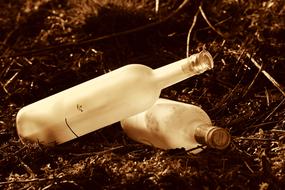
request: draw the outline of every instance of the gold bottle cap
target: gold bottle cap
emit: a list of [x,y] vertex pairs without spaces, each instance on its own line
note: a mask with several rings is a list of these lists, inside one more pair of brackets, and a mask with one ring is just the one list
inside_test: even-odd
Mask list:
[[208,132],[206,141],[209,146],[213,148],[220,149],[222,150],[223,149],[227,148],[229,145],[231,140],[230,135],[226,129],[216,127],[214,128]]
[[195,138],[197,141],[199,143],[207,145],[212,148],[218,149],[222,150],[228,147],[231,141],[231,137],[228,131],[225,129],[219,127],[207,126],[198,126],[195,132]]

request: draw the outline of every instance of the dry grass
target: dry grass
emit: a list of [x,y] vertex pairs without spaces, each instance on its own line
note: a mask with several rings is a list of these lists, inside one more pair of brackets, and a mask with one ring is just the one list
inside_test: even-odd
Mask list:
[[[173,189],[283,189],[285,178],[285,171],[284,84],[285,79],[284,56],[285,6],[282,0],[263,1],[204,1],[202,5],[199,1],[160,1],[157,12],[157,1],[143,0],[126,1],[112,0],[97,1],[93,0],[76,1],[40,0],[26,1],[14,0],[1,3],[0,26],[0,187],[4,189]],[[196,156],[182,149],[165,151],[133,142],[123,133],[118,123],[65,144],[52,148],[47,148],[37,144],[24,145],[19,141],[15,128],[15,114],[23,106],[126,64],[135,63],[145,64],[154,68],[184,57],[188,46],[190,54],[205,48],[214,56],[215,66],[214,70],[187,80],[163,90],[162,97],[199,105],[207,111],[216,125],[229,129],[233,139],[231,146],[225,151],[219,151],[208,149]],[[179,6],[184,2],[188,3],[180,9]],[[196,22],[192,22],[196,13]],[[187,35],[190,36],[187,45]]]

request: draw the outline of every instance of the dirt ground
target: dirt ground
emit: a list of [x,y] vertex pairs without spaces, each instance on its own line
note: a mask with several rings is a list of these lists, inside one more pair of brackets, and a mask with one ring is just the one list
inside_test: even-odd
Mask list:
[[[284,189],[285,185],[285,98],[285,58],[285,5],[283,0],[252,1],[235,0],[206,1],[174,0],[161,1],[157,0],[38,0],[0,0],[0,7],[0,189],[7,189],[179,189],[261,189]],[[160,96],[200,106],[208,113],[215,125],[228,129],[232,137],[231,145],[224,151],[207,148],[201,154],[194,154],[183,149],[163,150],[133,141],[127,137],[117,123],[64,144],[49,148],[39,144],[22,144],[16,132],[15,117],[21,107],[125,65],[133,63],[143,64],[155,68],[185,58],[187,50],[190,55],[198,52],[204,48],[214,56],[214,69],[174,85],[163,90]]]

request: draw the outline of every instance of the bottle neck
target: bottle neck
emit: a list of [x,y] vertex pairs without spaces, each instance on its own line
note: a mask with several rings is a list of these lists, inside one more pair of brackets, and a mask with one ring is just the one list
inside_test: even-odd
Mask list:
[[221,149],[221,150],[226,148],[229,146],[231,139],[230,135],[227,130],[226,130],[222,128],[213,126],[205,125],[201,125],[196,128],[194,136],[197,142],[203,145],[206,145],[212,148]]
[[205,50],[204,50],[199,53],[194,54],[189,57],[175,62],[162,67],[158,68],[154,70],[154,75],[158,85],[161,89],[168,87],[174,84],[193,76],[196,75],[200,74],[208,70],[213,68],[213,59],[209,52]]

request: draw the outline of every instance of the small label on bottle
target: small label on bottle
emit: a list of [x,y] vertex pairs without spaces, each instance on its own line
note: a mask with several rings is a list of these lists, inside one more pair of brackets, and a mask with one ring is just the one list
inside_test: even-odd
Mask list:
[[76,107],[79,112],[83,112],[84,110],[83,109],[83,105],[79,104],[77,104]]

